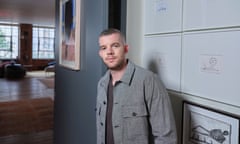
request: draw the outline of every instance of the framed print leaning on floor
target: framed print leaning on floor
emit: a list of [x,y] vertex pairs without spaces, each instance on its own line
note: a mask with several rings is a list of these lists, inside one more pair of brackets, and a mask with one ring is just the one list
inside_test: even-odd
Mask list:
[[183,103],[183,115],[182,140],[182,144],[239,144],[239,118],[226,113],[205,107],[192,103],[185,101]]
[[81,0],[60,0],[60,27],[59,25],[60,31],[60,41],[59,48],[60,46],[59,53],[59,63],[60,65],[73,70],[80,70],[80,14]]

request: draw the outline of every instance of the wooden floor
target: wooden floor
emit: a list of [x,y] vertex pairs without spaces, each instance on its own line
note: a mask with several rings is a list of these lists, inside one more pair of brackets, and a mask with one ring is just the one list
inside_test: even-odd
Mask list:
[[[40,77],[31,76],[27,75],[25,78],[17,80],[9,80],[4,78],[0,78],[0,102],[1,102],[24,99],[31,99],[43,97],[49,97],[54,98],[54,89],[46,86],[38,80],[41,77],[45,77],[46,79],[49,75],[44,75],[40,76]],[[0,137],[0,144],[52,144],[53,142],[53,133],[52,129],[47,131],[39,132],[37,133],[23,134]]]
[[0,102],[3,101],[15,100],[22,99],[26,99],[42,97],[52,97],[53,99],[54,93],[54,89],[51,89],[47,87],[42,83],[39,80],[39,79],[46,78],[46,79],[51,77],[44,77],[44,74],[41,78],[41,76],[35,77],[26,76],[26,77],[22,79],[12,80],[7,79],[3,78],[0,78]]

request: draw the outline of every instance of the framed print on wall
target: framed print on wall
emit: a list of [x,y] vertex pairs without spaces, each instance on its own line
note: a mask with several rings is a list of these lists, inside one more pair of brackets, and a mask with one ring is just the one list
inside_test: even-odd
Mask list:
[[205,107],[199,105],[184,101],[183,104],[183,119],[182,144],[238,144],[239,142],[239,118],[235,116],[218,111]]
[[59,64],[64,67],[74,70],[80,70],[80,12],[81,0],[60,0],[60,42],[59,47],[60,45],[59,56]]

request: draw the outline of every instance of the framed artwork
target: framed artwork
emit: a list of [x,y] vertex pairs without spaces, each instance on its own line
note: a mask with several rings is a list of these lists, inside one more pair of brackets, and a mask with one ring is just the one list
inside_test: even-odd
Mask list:
[[59,25],[60,31],[60,41],[59,48],[60,46],[59,55],[59,63],[60,65],[73,70],[80,70],[80,12],[81,0],[60,0],[60,27]]
[[205,107],[192,103],[185,101],[183,103],[183,119],[182,144],[239,144],[239,118],[235,116],[212,109]]

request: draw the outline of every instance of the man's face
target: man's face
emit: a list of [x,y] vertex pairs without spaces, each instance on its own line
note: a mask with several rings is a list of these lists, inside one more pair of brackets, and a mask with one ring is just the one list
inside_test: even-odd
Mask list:
[[124,43],[119,34],[115,33],[117,34],[105,35],[107,36],[101,36],[99,39],[99,44],[100,48],[99,51],[99,55],[102,59],[103,61],[109,69],[113,70],[117,70],[121,69],[125,62],[125,56],[128,51],[128,46]]

